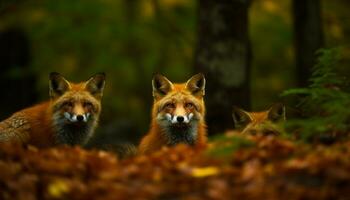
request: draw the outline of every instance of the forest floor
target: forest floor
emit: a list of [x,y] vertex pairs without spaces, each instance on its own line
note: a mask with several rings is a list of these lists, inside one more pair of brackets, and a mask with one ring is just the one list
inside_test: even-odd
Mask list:
[[272,136],[236,136],[230,139],[216,141],[206,149],[195,149],[182,145],[172,148],[165,148],[161,151],[150,155],[142,155],[122,160],[118,160],[115,154],[96,150],[85,150],[78,147],[61,147],[39,150],[33,147],[24,147],[17,145],[0,145],[0,199],[73,199],[85,200],[92,199],[186,199],[190,200],[211,199],[344,199],[350,199],[350,141],[341,141],[331,145],[309,144],[289,140]]

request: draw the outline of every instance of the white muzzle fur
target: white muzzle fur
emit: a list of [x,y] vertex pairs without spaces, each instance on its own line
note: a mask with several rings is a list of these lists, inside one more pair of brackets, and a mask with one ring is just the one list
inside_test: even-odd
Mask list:
[[180,123],[177,119],[179,118],[177,117],[181,117],[185,118],[183,119],[183,123],[189,123],[192,119],[194,115],[192,114],[194,113],[189,113],[188,115],[180,116],[175,115],[173,116],[170,114],[168,113],[164,116],[166,116],[167,120],[171,122],[173,124]]
[[[70,121],[71,122],[78,122],[77,115],[75,114],[73,114],[66,112],[64,113],[64,117]],[[90,116],[90,113],[86,113],[82,115],[83,117],[82,123],[83,122],[87,122]]]

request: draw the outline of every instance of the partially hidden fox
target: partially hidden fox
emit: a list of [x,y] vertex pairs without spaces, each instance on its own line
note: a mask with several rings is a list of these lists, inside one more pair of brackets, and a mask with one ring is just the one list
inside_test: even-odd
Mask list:
[[49,90],[50,100],[31,107],[27,108],[15,113],[10,117],[0,123],[0,142],[16,142],[33,145],[39,147],[47,147],[60,144],[79,145],[85,144],[93,134],[98,122],[99,117],[101,110],[101,99],[103,95],[103,91],[105,84],[105,73],[100,73],[92,76],[88,81],[76,84],[68,81],[59,73],[53,72],[49,76]]
[[181,143],[187,144],[193,146],[205,146],[207,138],[205,119],[205,106],[204,102],[205,88],[205,79],[203,74],[197,74],[191,77],[186,83],[178,84],[174,84],[165,77],[158,74],[154,76],[152,82],[154,103],[153,105],[151,126],[149,131],[146,136],[142,139],[138,149],[140,153],[148,153],[156,151],[160,149],[164,146],[172,146]]
[[273,105],[267,110],[259,112],[248,112],[235,106],[233,109],[232,115],[235,127],[235,131],[236,130],[243,134],[249,134],[254,135],[258,134],[269,135],[279,135],[281,130],[280,123],[286,120],[285,111],[285,107],[282,103],[278,103]]

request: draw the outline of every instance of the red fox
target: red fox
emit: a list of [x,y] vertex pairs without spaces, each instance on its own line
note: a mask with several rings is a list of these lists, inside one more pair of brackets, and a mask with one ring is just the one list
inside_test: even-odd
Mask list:
[[105,73],[100,73],[95,75],[85,82],[76,84],[68,82],[64,77],[54,71],[49,76],[49,89],[50,101],[48,101],[20,111],[0,123],[0,141],[4,142],[8,141],[17,142],[34,145],[38,147],[46,147],[59,144],[67,144],[72,145],[81,144],[85,144],[92,135],[97,125],[101,109],[101,100],[105,83]]
[[154,103],[152,113],[152,118],[151,127],[147,135],[142,140],[139,146],[139,153],[149,153],[159,150],[163,146],[172,146],[181,143],[196,146],[205,146],[207,138],[205,119],[205,107],[203,98],[205,94],[205,79],[203,74],[197,74],[190,78],[186,83],[180,84],[174,84],[165,77],[159,74],[154,76],[152,82]]
[[267,135],[272,134],[276,135],[280,133],[280,127],[278,126],[278,122],[285,121],[285,108],[283,104],[278,103],[269,108],[268,110],[260,112],[248,112],[240,108],[234,107],[232,115],[235,126],[235,128],[241,132],[241,133],[245,134],[245,133],[254,135],[259,134]]

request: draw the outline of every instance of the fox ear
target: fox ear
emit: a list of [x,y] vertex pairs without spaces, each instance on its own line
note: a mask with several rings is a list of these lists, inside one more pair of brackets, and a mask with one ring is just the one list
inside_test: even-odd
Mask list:
[[56,72],[51,72],[49,75],[49,94],[51,98],[55,98],[60,96],[64,94],[66,91],[70,90],[71,87],[69,83],[63,76]]
[[282,103],[278,103],[271,106],[271,107],[268,112],[268,119],[274,122],[281,120],[285,120],[286,119],[285,114],[285,107]]
[[199,73],[193,76],[188,80],[186,84],[186,88],[194,95],[196,95],[202,97],[205,95],[205,85],[206,81],[204,75],[201,73]]
[[157,75],[154,75],[152,82],[153,93],[153,97],[157,99],[162,97],[167,94],[167,93],[173,89],[173,84],[164,76],[159,74],[155,74]]
[[232,115],[234,123],[235,128],[239,128],[237,129],[243,128],[249,123],[251,122],[251,118],[248,112],[244,111],[244,110],[239,108],[235,106],[233,108]]
[[98,73],[93,76],[85,83],[85,87],[91,94],[97,98],[102,98],[104,89],[106,76],[105,73]]

